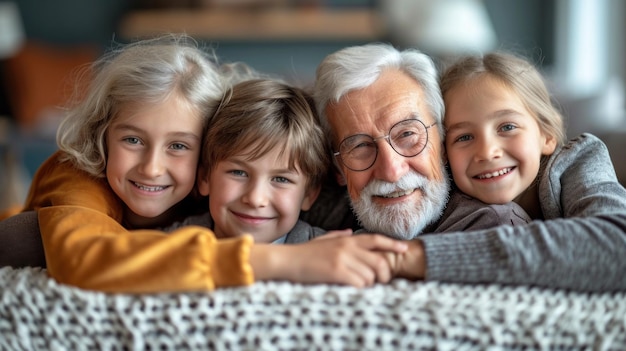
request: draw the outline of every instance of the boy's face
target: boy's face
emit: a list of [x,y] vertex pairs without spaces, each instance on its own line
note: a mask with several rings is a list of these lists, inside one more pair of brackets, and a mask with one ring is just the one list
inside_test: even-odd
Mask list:
[[108,154],[107,158],[106,177],[112,189],[128,208],[130,213],[126,213],[125,217],[129,222],[148,226],[161,221],[169,209],[187,196],[194,187],[201,143],[202,127],[201,118],[176,97],[172,97],[158,105],[146,104],[138,108],[127,106],[123,108],[109,127],[106,136]]
[[445,144],[448,158],[455,183],[465,193],[486,203],[500,204],[512,201],[532,184],[538,174],[541,156],[553,153],[556,145],[556,139],[544,135],[540,129],[535,116],[528,110],[515,92],[495,78],[488,76],[481,76],[466,84],[460,84],[445,94],[446,113],[444,123],[447,131]]
[[258,159],[250,160],[245,156],[250,150],[244,150],[243,155],[230,157],[214,165],[209,175],[199,180],[199,190],[202,195],[209,195],[210,212],[215,224],[214,230],[217,238],[234,237],[244,234],[251,234],[257,242],[270,243],[288,233],[294,226],[298,219],[301,210],[308,210],[319,194],[319,189],[307,190],[308,177],[297,170],[288,169],[288,155],[278,156],[282,148],[277,147]]

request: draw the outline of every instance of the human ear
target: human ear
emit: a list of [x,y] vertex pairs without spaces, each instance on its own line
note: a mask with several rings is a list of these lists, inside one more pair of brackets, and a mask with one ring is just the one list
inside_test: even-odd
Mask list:
[[301,209],[303,211],[308,211],[312,206],[318,197],[321,191],[321,186],[317,186],[307,190],[304,198],[302,202]]
[[346,186],[347,184],[346,178],[344,173],[342,167],[337,160],[336,157],[333,157],[333,161],[331,173],[333,174],[338,185],[342,186]]
[[338,171],[336,172],[335,173],[336,180],[339,186],[346,186],[347,184],[347,182],[343,172],[342,171]]
[[209,178],[209,170],[199,169],[197,173],[197,185],[199,193],[204,196],[208,196],[209,194],[210,187]]
[[545,136],[544,134],[544,140],[542,148],[542,155],[551,155],[555,151],[557,143],[556,138],[552,136]]

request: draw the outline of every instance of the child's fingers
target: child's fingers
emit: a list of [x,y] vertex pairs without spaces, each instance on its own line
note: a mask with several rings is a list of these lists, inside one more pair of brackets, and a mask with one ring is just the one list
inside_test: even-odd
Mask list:
[[386,283],[392,278],[391,268],[383,253],[377,252],[355,247],[355,249],[348,252],[344,255],[344,266],[350,270],[350,279],[354,281],[351,285],[357,286],[359,287],[370,286],[377,282]]
[[390,238],[382,235],[376,234],[369,234],[365,235],[360,235],[353,237],[359,241],[360,245],[364,248],[369,250],[386,251],[390,251],[398,253],[404,253],[408,248],[408,244],[405,242]]
[[406,252],[407,246],[406,242],[399,241],[379,235],[373,235],[367,234],[337,239],[336,245],[327,253],[335,252],[336,257],[335,266],[336,277],[342,280],[340,283],[347,284],[357,287],[371,286],[376,282],[387,283],[393,276],[392,268],[386,256],[387,253],[392,254]]
[[365,265],[361,263],[346,266],[346,272],[342,278],[346,280],[344,283],[352,286],[360,288],[370,286],[376,281],[376,277],[375,272]]
[[388,283],[393,277],[393,273],[392,268],[384,253],[376,253],[377,257],[374,267],[376,274],[377,282],[384,283]]
[[325,239],[316,239],[304,244],[293,246],[298,252],[291,252],[298,258],[291,261],[298,264],[289,265],[290,280],[312,283],[331,283],[349,285],[356,287],[367,287],[377,282],[386,283],[392,278],[392,266],[386,256],[404,252],[407,247],[406,243],[378,235],[362,235],[350,236],[351,230],[330,232]]
[[374,282],[387,283],[392,277],[391,267],[388,262],[383,253],[370,251],[362,254],[359,256],[362,262],[373,275],[374,280],[370,284],[371,286]]
[[392,277],[390,279],[398,274],[399,267],[399,262],[401,254],[398,254],[394,252],[383,252],[381,253],[385,258],[389,266]]
[[314,240],[320,240],[336,238],[341,237],[346,237],[352,235],[353,233],[352,229],[345,229],[343,230],[336,230],[330,231],[324,234],[313,239]]

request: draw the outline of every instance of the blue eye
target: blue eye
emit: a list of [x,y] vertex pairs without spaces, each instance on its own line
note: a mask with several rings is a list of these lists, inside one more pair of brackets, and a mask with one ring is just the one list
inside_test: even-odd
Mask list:
[[276,176],[278,177],[274,177],[273,180],[279,183],[290,183],[292,182],[288,179],[284,177]]
[[347,144],[343,146],[344,152],[351,153],[356,151],[357,150],[367,148],[374,148],[376,147],[373,141],[369,140],[372,138],[369,139],[363,140],[354,140],[356,141],[349,143],[345,143]]
[[396,141],[401,140],[407,138],[419,137],[424,131],[419,127],[422,125],[414,122],[411,122],[411,124],[405,123],[401,123],[394,126],[390,131],[389,135],[392,140]]
[[453,141],[458,142],[463,142],[468,141],[473,139],[473,137],[469,135],[462,135],[458,137]]
[[241,170],[231,170],[227,172],[229,173],[236,176],[243,177],[247,176],[247,173],[245,171]]
[[500,129],[500,131],[507,132],[507,131],[511,131],[518,128],[515,125],[511,124],[504,124]]
[[137,144],[141,144],[141,140],[139,138],[135,137],[125,137],[127,138],[123,138],[122,140],[129,144],[135,145]]
[[400,133],[398,134],[397,138],[402,138],[411,137],[417,134],[419,134],[412,130],[407,130]]
[[354,153],[367,152],[372,149],[376,148],[375,144],[372,142],[362,142],[358,144],[353,146],[348,152],[348,153],[352,154]]
[[186,150],[190,148],[181,143],[175,143],[171,145],[170,148],[176,150]]

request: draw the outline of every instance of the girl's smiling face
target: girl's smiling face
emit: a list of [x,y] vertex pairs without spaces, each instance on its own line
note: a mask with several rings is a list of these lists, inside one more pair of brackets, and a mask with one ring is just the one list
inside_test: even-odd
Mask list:
[[486,203],[493,204],[502,204],[512,201],[529,187],[535,179],[539,171],[541,156],[553,153],[556,146],[556,140],[545,135],[540,129],[535,115],[529,111],[516,93],[504,83],[488,74],[483,74],[449,90],[444,97],[446,108],[444,123],[447,132],[445,142],[447,155],[455,182],[461,191]]
[[106,177],[111,187],[118,197],[125,203],[128,210],[125,216],[130,225],[146,226],[157,225],[169,214],[168,210],[186,197],[194,189],[202,137],[202,118],[182,99],[174,95],[158,105],[144,104],[137,106],[131,104],[122,109],[109,127],[106,137],[107,153]]

